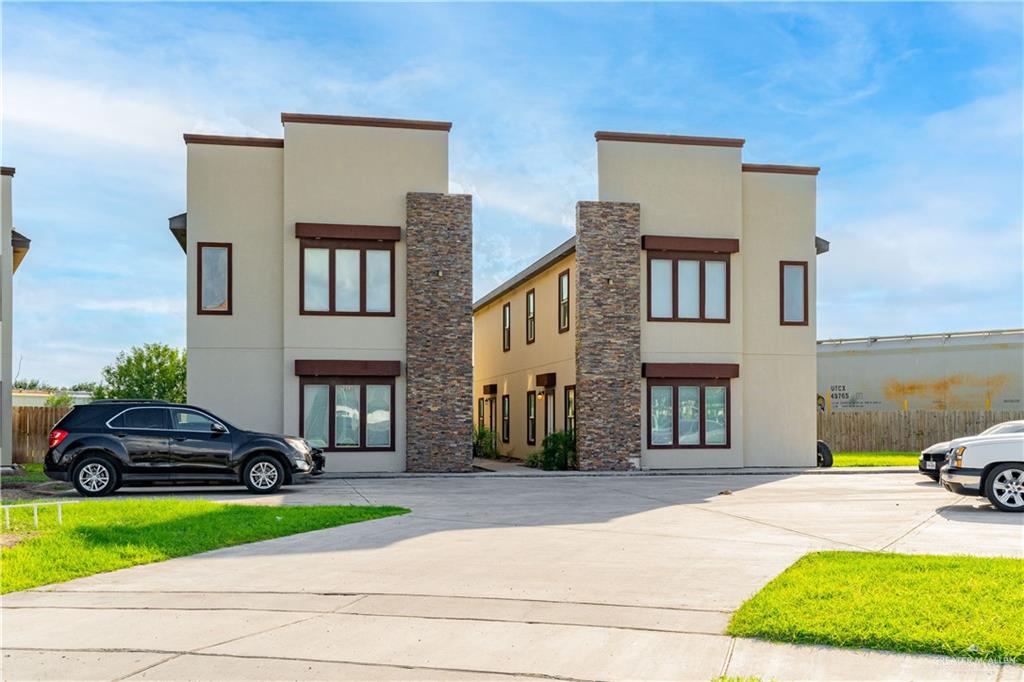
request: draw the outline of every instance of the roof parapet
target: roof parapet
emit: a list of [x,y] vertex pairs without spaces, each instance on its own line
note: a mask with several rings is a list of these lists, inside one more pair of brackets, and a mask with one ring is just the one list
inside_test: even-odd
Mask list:
[[594,138],[598,141],[614,141],[669,144],[702,146],[742,148],[746,141],[741,138],[732,138],[689,136],[661,134],[597,131]]
[[803,175],[818,175],[821,167],[813,166],[780,165],[774,164],[750,164],[744,163],[742,166],[742,172],[754,172]]
[[14,167],[0,166],[0,176],[7,176],[14,177],[16,169]]
[[302,123],[336,125],[391,128],[396,128],[450,132],[452,126],[452,122],[423,120],[330,115],[291,113],[281,113],[281,123]]
[[185,144],[202,144],[236,146],[263,147],[280,148],[284,148],[284,140],[280,138],[251,137],[196,134],[185,133],[183,137]]

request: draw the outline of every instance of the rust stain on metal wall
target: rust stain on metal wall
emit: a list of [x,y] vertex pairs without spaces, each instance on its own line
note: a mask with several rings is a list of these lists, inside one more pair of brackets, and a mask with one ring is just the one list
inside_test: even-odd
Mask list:
[[891,378],[883,385],[883,394],[886,400],[900,403],[910,398],[933,401],[935,409],[977,409],[997,393],[1005,389],[1010,383],[1012,377],[1006,373],[984,376],[962,373],[958,373],[931,380],[903,381]]

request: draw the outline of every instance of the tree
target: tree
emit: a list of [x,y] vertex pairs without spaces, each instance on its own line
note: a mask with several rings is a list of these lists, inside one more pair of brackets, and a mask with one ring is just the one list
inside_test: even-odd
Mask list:
[[186,399],[185,379],[186,373],[186,353],[164,344],[152,343],[120,352],[113,363],[102,370],[103,383],[93,391],[93,399],[158,399],[181,403]]
[[54,387],[49,384],[38,379],[19,379],[13,382],[13,386],[15,389],[28,390],[52,390]]
[[71,396],[67,392],[61,391],[57,391],[46,398],[44,405],[47,407],[56,407],[69,408],[73,406],[74,402]]

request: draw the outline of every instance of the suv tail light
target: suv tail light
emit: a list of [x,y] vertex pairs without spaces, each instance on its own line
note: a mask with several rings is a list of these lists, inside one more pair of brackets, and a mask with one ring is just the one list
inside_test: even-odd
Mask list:
[[60,429],[53,429],[49,435],[48,446],[51,449],[57,447],[68,436],[68,432]]

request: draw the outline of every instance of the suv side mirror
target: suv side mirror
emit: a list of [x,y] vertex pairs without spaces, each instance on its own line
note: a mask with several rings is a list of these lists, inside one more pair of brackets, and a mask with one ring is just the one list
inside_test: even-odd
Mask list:
[[219,434],[227,433],[227,429],[224,426],[214,421],[211,425],[211,432]]

